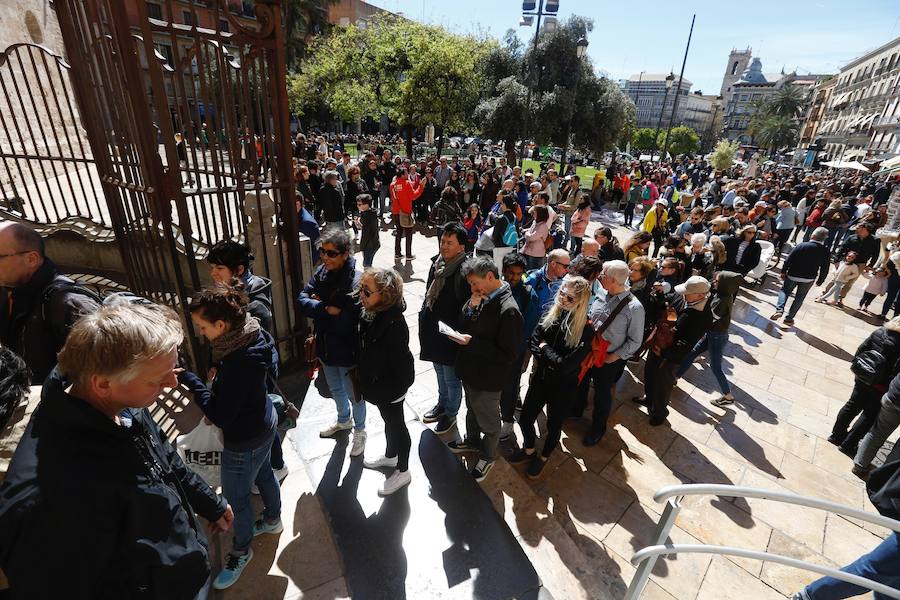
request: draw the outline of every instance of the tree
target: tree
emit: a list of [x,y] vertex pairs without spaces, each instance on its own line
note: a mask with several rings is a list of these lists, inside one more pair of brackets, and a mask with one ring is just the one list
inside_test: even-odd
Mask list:
[[639,150],[649,150],[653,148],[656,142],[656,130],[652,128],[639,128],[632,134],[631,143],[633,147]]
[[791,84],[787,84],[777,91],[775,95],[771,97],[767,103],[767,113],[789,118],[795,118],[800,116],[804,110],[807,98],[806,93],[799,87]]
[[527,89],[520,81],[524,65],[522,44],[514,30],[508,30],[501,45],[493,46],[483,61],[481,99],[475,111],[474,120],[479,125],[482,135],[499,140],[504,140],[504,147],[509,165],[516,165],[515,141],[521,136],[524,126],[524,117],[526,109]]
[[798,119],[774,114],[762,115],[758,118],[756,114],[751,120],[749,130],[755,140],[760,146],[768,149],[773,152],[779,148],[794,144],[799,134],[799,124]]
[[[669,135],[668,144],[668,150],[672,156],[693,153],[699,149],[699,136],[691,127],[685,126],[679,126],[672,129]],[[661,147],[666,147],[665,138]]]
[[329,6],[335,4],[339,0],[286,0],[283,6],[283,19],[285,32],[286,56],[288,70],[294,70],[306,53],[308,40],[311,36],[325,34],[330,30],[331,26],[328,16]]
[[710,158],[710,162],[716,170],[723,171],[729,168],[733,163],[735,153],[740,149],[740,144],[736,141],[720,140],[716,146]]

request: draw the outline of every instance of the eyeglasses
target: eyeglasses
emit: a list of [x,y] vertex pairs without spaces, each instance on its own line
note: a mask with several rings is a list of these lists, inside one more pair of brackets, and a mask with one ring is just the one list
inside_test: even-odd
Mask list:
[[574,295],[560,291],[559,293],[559,297],[560,299],[565,301],[571,303],[575,302],[576,298]]
[[367,298],[372,297],[370,296],[376,293],[370,290],[366,287],[360,287],[360,292]]
[[336,250],[327,250],[323,248],[319,248],[319,254],[326,256],[330,258],[336,258],[344,253]]
[[567,268],[567,269],[571,267],[570,263],[563,263],[559,261],[555,260],[553,260],[550,262],[558,264]]
[[3,259],[9,257],[23,255],[28,253],[32,251],[31,250],[27,250],[25,251],[21,251],[13,253],[5,254],[0,254],[0,259]]

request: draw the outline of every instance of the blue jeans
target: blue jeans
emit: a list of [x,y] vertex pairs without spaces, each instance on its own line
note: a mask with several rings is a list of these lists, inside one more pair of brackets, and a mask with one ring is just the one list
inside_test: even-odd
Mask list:
[[281,501],[279,485],[270,464],[270,452],[276,434],[274,430],[256,449],[240,452],[223,450],[221,473],[223,493],[234,511],[234,528],[233,549],[239,553],[243,553],[249,548],[253,535],[253,526],[256,519],[255,513],[250,501],[251,487],[255,483],[259,490],[265,507],[263,515],[268,521],[279,520],[281,512]]
[[363,268],[371,267],[373,264],[374,257],[377,249],[372,250],[362,250],[363,258]]
[[350,367],[323,365],[323,370],[337,409],[337,421],[344,424],[351,419],[351,406],[355,432],[365,430],[366,410],[366,403],[362,400],[358,402],[353,402],[353,386],[348,374]]
[[783,282],[782,288],[779,293],[776,308],[776,312],[783,312],[788,298],[796,288],[796,293],[790,309],[786,318],[793,320],[801,307],[806,296],[815,282],[797,282],[790,279],[790,277],[786,277]]
[[683,376],[696,358],[708,350],[710,367],[719,385],[722,395],[730,394],[730,387],[726,377],[722,368],[723,351],[728,341],[728,336],[727,332],[708,332],[694,347],[690,353],[683,360],[676,374],[679,378]]
[[433,363],[437,378],[438,388],[438,405],[444,409],[445,414],[449,417],[455,417],[457,414],[462,401],[462,383],[456,374],[453,366]]
[[[844,572],[864,577],[891,587],[900,588],[900,570],[896,567],[900,561],[900,540],[897,533],[893,533],[868,554],[862,556],[854,562],[840,569]],[[869,592],[865,588],[829,577],[824,577],[807,586],[800,594],[806,600],[837,600],[852,597]],[[878,593],[873,593],[874,600],[888,600],[888,596]]]

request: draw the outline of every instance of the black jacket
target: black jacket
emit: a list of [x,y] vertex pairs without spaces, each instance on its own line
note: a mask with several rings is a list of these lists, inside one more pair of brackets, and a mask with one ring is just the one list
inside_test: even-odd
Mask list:
[[718,275],[716,287],[710,300],[712,321],[709,331],[720,333],[727,333],[730,326],[733,307],[742,279],[740,274],[728,271],[721,271]]
[[723,243],[726,249],[727,257],[723,269],[737,272],[744,276],[756,267],[760,260],[761,254],[761,245],[753,239],[745,250],[739,264],[736,260],[737,254],[742,240],[739,235],[726,239]]
[[803,279],[816,279],[816,285],[822,285],[830,270],[829,253],[822,242],[809,241],[798,244],[791,252],[785,261],[782,271],[785,275]]
[[842,260],[851,251],[858,253],[854,264],[861,265],[867,265],[873,267],[878,259],[881,246],[879,238],[870,234],[864,240],[854,233],[847,238],[839,247],[836,253],[837,260]]
[[409,334],[408,327],[403,315],[403,306],[394,306],[386,311],[378,313],[371,322],[361,319],[359,323],[360,343],[360,353],[358,373],[361,394],[363,399],[374,404],[388,404],[402,397],[407,391],[414,381],[414,362],[409,346]]
[[713,320],[711,309],[711,303],[708,299],[702,311],[686,306],[679,312],[676,323],[673,344],[661,353],[661,357],[677,364],[691,351],[696,343],[710,330]]
[[344,208],[342,194],[336,187],[324,183],[318,193],[318,206],[326,222],[336,222],[343,221],[346,215]]
[[[438,331],[438,321],[442,321],[454,329],[458,329],[461,307],[467,302],[471,295],[470,287],[458,268],[445,283],[431,308],[425,308],[424,303],[419,315],[420,360],[446,365],[454,365],[460,346]],[[426,290],[430,288],[434,278],[434,263],[439,257],[433,257],[426,284]]]
[[[588,322],[584,328],[579,343],[573,348],[566,345],[567,332],[562,326],[561,318],[546,326],[542,322],[538,324],[529,341],[529,348],[535,359],[535,368],[532,376],[543,379],[552,378],[559,380],[560,384],[576,384],[583,360],[592,349],[594,331]],[[542,348],[539,344],[546,343]]]
[[900,405],[900,382],[895,382],[894,380],[900,366],[900,333],[883,326],[873,331],[860,345],[855,352],[855,357],[865,352],[869,359],[879,356],[886,366],[882,370],[885,374],[885,379],[872,386],[881,391],[888,389],[888,383],[891,387],[887,395],[890,400]]
[[378,216],[377,209],[371,208],[360,213],[361,235],[359,245],[360,251],[377,250],[380,246]]
[[459,332],[471,334],[472,338],[467,345],[461,345],[454,366],[458,377],[464,382],[476,389],[486,391],[500,391],[508,377],[509,369],[516,355],[522,335],[523,321],[522,315],[508,285],[504,284],[502,289],[492,298],[474,311],[470,311],[467,305],[463,307],[460,313]]
[[196,374],[186,371],[182,372],[178,378],[192,393],[196,402],[209,420],[222,429],[226,448],[238,452],[259,448],[259,441],[265,438],[274,430],[277,420],[272,403],[267,394],[274,391],[274,383],[278,375],[278,355],[273,338],[264,330],[260,330],[256,339],[247,346],[231,352],[215,365],[216,375],[209,388]]
[[116,600],[131,599],[188,600],[195,597],[209,576],[207,541],[194,512],[213,522],[225,512],[226,502],[197,475],[189,471],[146,410],[128,409],[119,415],[133,420],[130,427],[120,426],[82,400],[64,392],[68,384],[55,370],[45,383],[41,401],[13,457],[7,477],[0,489],[0,565],[9,579],[12,598],[33,599],[58,598]]
[[[344,196],[345,208],[345,212],[349,214],[355,214],[357,210],[356,200],[358,195],[363,194],[369,194],[370,190],[364,180],[361,178],[355,181],[349,179],[346,183],[346,190]],[[372,203],[377,202],[377,198],[374,198]]]
[[36,383],[42,382],[56,365],[58,353],[63,346],[70,330],[79,317],[94,312],[99,306],[95,297],[82,288],[76,287],[72,280],[60,274],[52,261],[47,258],[27,283],[12,290],[12,314],[10,315],[6,288],[0,288],[0,342],[22,357],[32,373],[32,380]]
[[[356,263],[354,257],[349,257],[341,270],[334,272],[328,271],[323,265],[319,267],[298,297],[301,314],[314,320],[316,355],[326,366],[355,366],[358,354],[358,337],[357,324],[359,313],[359,306],[352,294],[358,285],[361,274],[355,270]],[[326,306],[334,306],[341,309],[341,314],[334,316],[327,313]]]

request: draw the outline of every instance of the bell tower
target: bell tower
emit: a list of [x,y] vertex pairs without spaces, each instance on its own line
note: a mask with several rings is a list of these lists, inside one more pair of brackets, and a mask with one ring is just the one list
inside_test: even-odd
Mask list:
[[732,49],[729,55],[724,74],[722,84],[720,91],[720,95],[725,98],[727,88],[739,79],[744,70],[748,67],[752,57],[751,47],[743,50]]

